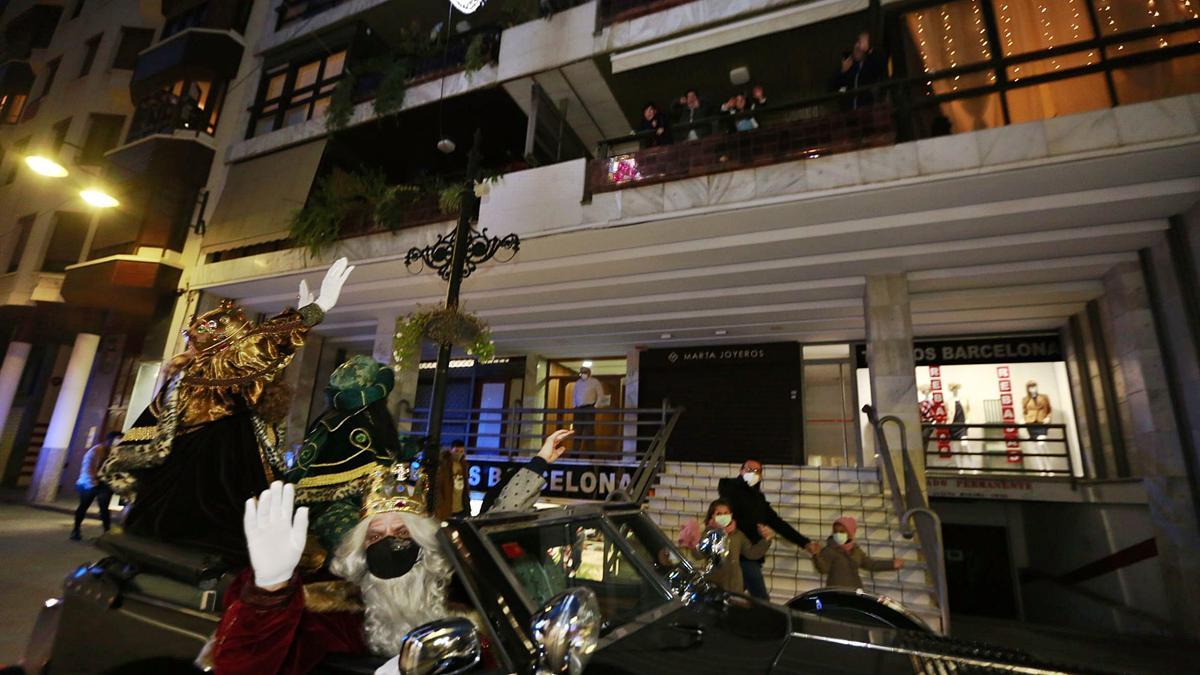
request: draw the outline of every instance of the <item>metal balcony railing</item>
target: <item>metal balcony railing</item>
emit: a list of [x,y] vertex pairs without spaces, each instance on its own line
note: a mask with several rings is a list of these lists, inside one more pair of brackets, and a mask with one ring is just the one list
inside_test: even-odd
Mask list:
[[1074,467],[1066,436],[1067,428],[1064,424],[1022,425],[995,423],[968,424],[922,424],[926,473],[973,473],[1074,478]]
[[[656,476],[665,462],[667,442],[683,409],[673,408],[665,400],[659,408],[592,408],[587,413],[571,408],[488,408],[446,409],[442,426],[442,438],[447,441],[459,438],[466,444],[468,457],[476,460],[511,461],[531,457],[537,452],[546,436],[558,429],[573,428],[576,432],[571,447],[559,462],[631,467],[633,476],[622,496],[639,503],[645,500]],[[428,432],[429,409],[417,408],[397,418],[403,432],[422,435]]]
[[216,126],[210,122],[211,116],[209,112],[200,107],[195,99],[186,95],[176,95],[168,91],[162,91],[147,98],[138,105],[131,123],[126,142],[130,143],[154,134],[170,134],[178,130],[194,131],[199,134],[213,135]]

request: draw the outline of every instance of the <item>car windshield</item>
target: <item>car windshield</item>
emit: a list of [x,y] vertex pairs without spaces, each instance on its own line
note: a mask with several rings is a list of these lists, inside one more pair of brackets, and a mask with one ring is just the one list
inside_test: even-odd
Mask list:
[[537,609],[565,590],[578,587],[587,587],[595,592],[603,620],[602,634],[642,613],[669,602],[671,596],[661,585],[633,561],[618,544],[600,518],[514,530],[504,529],[485,533],[494,544]]

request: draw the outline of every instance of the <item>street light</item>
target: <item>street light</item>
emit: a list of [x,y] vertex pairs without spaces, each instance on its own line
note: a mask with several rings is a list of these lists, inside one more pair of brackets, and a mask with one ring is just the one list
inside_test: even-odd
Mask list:
[[25,162],[31,170],[40,175],[53,178],[57,178],[66,177],[69,173],[67,169],[60,163],[43,155],[30,155],[25,157]]
[[85,202],[94,207],[101,208],[112,208],[120,205],[120,201],[101,189],[93,187],[80,191],[79,195]]

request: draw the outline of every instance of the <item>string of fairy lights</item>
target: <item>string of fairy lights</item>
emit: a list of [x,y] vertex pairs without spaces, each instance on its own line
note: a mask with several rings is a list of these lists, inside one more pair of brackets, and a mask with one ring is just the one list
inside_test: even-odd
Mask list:
[[[980,1],[972,0],[970,4],[970,18],[977,38],[973,40],[961,31],[956,41],[956,16],[967,3],[947,3],[915,13],[915,30],[924,73],[948,69],[990,58],[990,48]],[[1036,0],[1036,11],[1033,17],[1041,44],[1035,48],[1050,50],[1093,37],[1091,27],[1084,23],[1088,10],[1084,0]],[[1022,36],[1014,15],[1024,15],[1032,1],[1001,0],[997,4],[1000,33],[1005,57],[1030,51],[1035,47],[1017,47]],[[1181,18],[1200,18],[1194,0],[1145,0],[1145,9],[1150,28]],[[1101,30],[1113,34],[1139,26],[1122,27],[1118,25],[1114,3],[1123,8],[1118,0],[1101,0],[1096,3]],[[1058,56],[1051,55],[1048,60],[1050,70],[1062,70],[1063,64]],[[1011,81],[1019,81],[1023,75],[1021,65],[1011,66]],[[1096,63],[1097,53],[1093,48],[1086,53],[1086,64]],[[958,91],[961,75],[955,75],[950,82],[950,91]],[[1170,44],[1166,36],[1158,36],[1157,42],[1160,49]],[[934,53],[928,44],[931,40],[937,42],[940,54]],[[995,83],[996,73],[988,72],[988,80]],[[1118,52],[1125,50],[1124,43],[1115,47]],[[1173,3],[1177,11],[1171,12],[1168,3]]]

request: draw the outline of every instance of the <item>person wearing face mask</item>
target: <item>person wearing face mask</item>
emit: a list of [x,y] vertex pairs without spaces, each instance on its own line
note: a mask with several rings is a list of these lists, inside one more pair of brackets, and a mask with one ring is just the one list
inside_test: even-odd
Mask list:
[[864,585],[859,574],[860,569],[875,571],[898,570],[904,565],[900,559],[886,560],[876,560],[869,557],[857,544],[855,537],[857,526],[854,517],[843,516],[834,521],[832,531],[825,548],[818,554],[813,555],[813,562],[818,572],[825,576],[825,586],[858,589]]
[[[736,527],[753,545],[777,533],[786,540],[815,554],[820,550],[820,545],[801,534],[779,516],[771,506],[762,492],[760,485],[763,470],[761,462],[749,458],[742,466],[738,477],[721,479],[718,484],[719,496],[729,504]],[[743,557],[739,559],[747,593],[754,597],[769,601],[769,594],[762,571],[762,561]]]
[[[706,576],[708,580],[724,590],[736,593],[745,593],[745,585],[740,563],[740,559],[763,560],[774,537],[774,532],[768,530],[763,538],[758,543],[753,543],[738,529],[729,503],[721,498],[710,503],[704,522],[706,529],[719,529],[727,535],[726,543],[729,553],[727,559]],[[694,559],[703,564],[697,552]],[[695,543],[688,551],[694,551]]]
[[578,438],[580,450],[593,450],[595,446],[595,426],[596,410],[604,393],[603,387],[599,381],[593,378],[590,367],[584,366],[579,369],[579,377],[574,386],[573,395],[573,426]]
[[[437,546],[438,520],[428,514],[425,499],[429,485],[420,470],[412,481],[410,457],[398,457],[396,462],[372,464],[357,512],[351,510],[354,498],[339,499],[314,518],[309,532],[309,506],[294,507],[296,487],[277,482],[245,506],[244,526],[251,564],[225,592],[225,607],[220,626],[199,660],[219,675],[300,675],[314,671],[329,654],[396,656],[407,633],[416,627],[457,613],[447,598],[452,568]],[[541,473],[563,453],[572,432],[560,429],[549,436],[537,456],[514,475],[492,507],[495,512],[530,509],[545,483]],[[335,551],[327,569],[302,577],[315,537]]]

